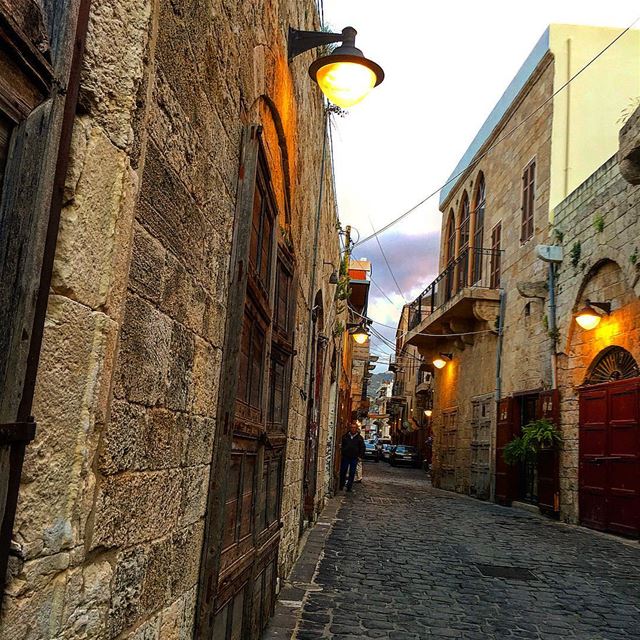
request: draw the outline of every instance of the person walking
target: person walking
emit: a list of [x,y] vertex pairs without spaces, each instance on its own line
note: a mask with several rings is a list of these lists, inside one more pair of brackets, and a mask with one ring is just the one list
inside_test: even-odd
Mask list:
[[346,490],[351,492],[355,476],[357,464],[359,459],[364,457],[365,449],[365,445],[364,440],[359,432],[359,427],[356,422],[352,422],[349,431],[342,437],[341,446],[341,462],[339,487],[341,491],[346,486]]

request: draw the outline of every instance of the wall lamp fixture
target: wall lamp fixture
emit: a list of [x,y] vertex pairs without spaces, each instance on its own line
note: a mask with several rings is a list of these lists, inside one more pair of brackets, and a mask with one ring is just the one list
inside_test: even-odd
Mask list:
[[[575,320],[580,327],[585,330],[591,330],[598,326],[601,320],[603,315],[608,315],[611,311],[611,302],[594,302],[587,299],[585,302],[585,306],[576,314]],[[597,309],[601,310],[604,313],[600,313]]]
[[453,359],[453,353],[440,353],[438,358],[437,356],[432,362],[435,367],[439,369],[443,369],[446,366],[447,362]]
[[309,67],[309,74],[331,103],[343,108],[348,108],[362,101],[372,89],[384,80],[384,71],[378,64],[366,58],[361,50],[355,46],[356,29],[348,26],[339,33],[328,33],[312,31],[305,31],[289,28],[288,43],[288,56],[289,60],[313,48],[337,42],[343,43],[332,52],[315,60]]
[[329,284],[333,285],[337,285],[339,283],[339,279],[337,270],[331,261],[323,261],[324,266],[325,265],[330,265],[333,269],[331,274],[330,275],[329,280]]
[[361,322],[357,323],[347,323],[347,328],[350,334],[358,345],[365,345],[369,338],[368,326],[372,321],[365,317]]

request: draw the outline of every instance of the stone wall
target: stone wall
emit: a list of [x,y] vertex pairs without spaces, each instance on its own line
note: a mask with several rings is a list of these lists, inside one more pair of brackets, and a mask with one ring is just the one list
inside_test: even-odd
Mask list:
[[[318,27],[314,2],[170,2],[166,0],[93,0],[79,109],[76,121],[34,410],[40,431],[27,453],[14,534],[24,551],[24,561],[12,560],[0,636],[7,639],[137,638],[191,638],[222,357],[229,260],[242,126],[255,121],[261,125],[278,207],[289,215],[297,266],[296,357],[294,364],[283,505],[280,574],[288,572],[297,550],[306,419],[304,358],[310,302],[321,290],[328,336],[334,323],[333,294],[322,262],[339,260],[332,186],[326,173],[315,290],[311,292],[312,255],[307,242],[313,235],[323,131],[323,103],[305,72],[311,53],[287,65],[286,36],[288,25],[310,29]],[[325,468],[330,383],[325,383],[317,468]],[[326,376],[334,345],[329,344]]]
[[[556,208],[555,228],[564,248],[564,260],[557,272],[557,310],[559,337],[558,375],[561,398],[561,424],[563,439],[560,467],[561,519],[576,523],[578,515],[578,387],[583,384],[589,366],[600,352],[608,346],[616,345],[626,349],[640,362],[640,259],[640,187],[629,184],[620,173],[618,157],[609,160]],[[612,302],[612,312],[594,330],[584,331],[574,322],[574,313],[585,304],[586,299]],[[622,146],[637,147],[640,143],[640,111],[638,109],[621,132]]]
[[[549,54],[541,62],[522,92],[480,153],[486,153],[459,181],[443,206],[441,257],[441,269],[446,267],[446,230],[450,209],[455,212],[457,229],[460,222],[459,211],[464,191],[468,193],[473,208],[474,192],[480,172],[485,176],[486,194],[483,248],[491,248],[491,231],[500,222],[502,231],[501,286],[506,296],[501,374],[501,396],[505,397],[515,392],[544,387],[550,385],[550,341],[546,319],[544,299],[522,297],[518,287],[520,283],[546,282],[546,266],[535,255],[535,246],[548,240],[550,231],[549,216],[549,188],[552,104],[542,106],[553,90],[554,64]],[[421,351],[429,363],[438,352],[453,352],[453,361],[441,371],[436,371],[433,421],[434,439],[434,483],[439,487],[443,477],[442,468],[445,458],[455,471],[448,487],[465,493],[469,490],[472,430],[471,423],[472,401],[474,397],[494,393],[496,386],[496,357],[495,318],[498,314],[498,302],[485,307],[480,315],[489,319],[481,321],[472,313],[451,323],[449,332],[487,332],[459,340],[437,340]],[[524,168],[534,157],[536,161],[536,183],[534,211],[534,235],[525,243],[521,243],[521,179]],[[450,413],[456,411],[455,435],[444,436],[443,411]],[[495,414],[492,430],[495,434]],[[491,451],[492,465],[495,456]]]

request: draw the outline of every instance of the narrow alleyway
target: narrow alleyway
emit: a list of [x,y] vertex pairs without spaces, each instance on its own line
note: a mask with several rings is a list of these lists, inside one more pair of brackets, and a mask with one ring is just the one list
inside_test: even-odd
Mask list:
[[[429,638],[578,638],[582,640],[640,638],[640,547],[637,542],[619,540],[579,528],[555,523],[531,514],[432,489],[426,484],[423,471],[372,464],[365,465],[365,481],[343,499],[313,582],[308,587],[294,637],[300,640],[319,638],[378,638],[391,640]],[[290,637],[272,629],[270,637]]]

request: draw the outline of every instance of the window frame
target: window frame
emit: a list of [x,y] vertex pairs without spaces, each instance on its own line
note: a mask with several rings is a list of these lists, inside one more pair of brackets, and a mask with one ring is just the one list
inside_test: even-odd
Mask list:
[[534,235],[535,231],[535,211],[536,189],[537,165],[537,158],[533,157],[527,164],[522,171],[521,186],[521,220],[520,243],[524,244],[530,240]]

